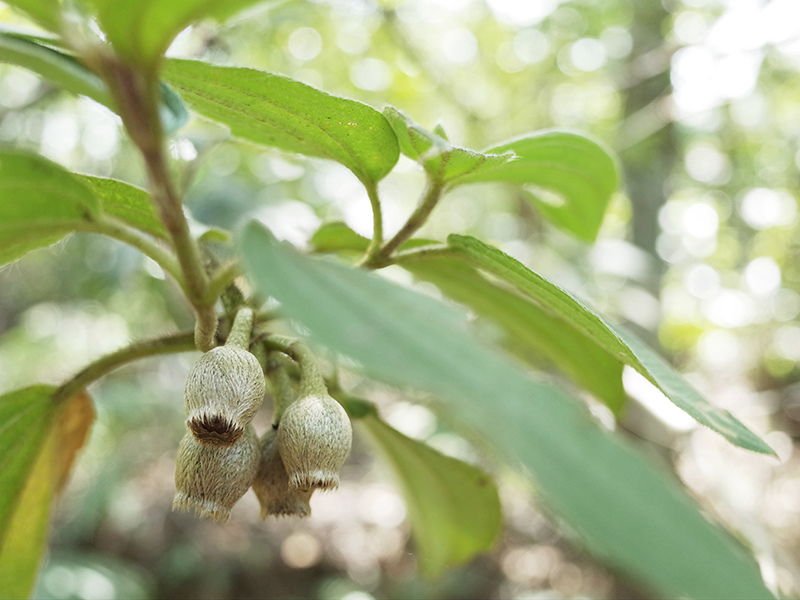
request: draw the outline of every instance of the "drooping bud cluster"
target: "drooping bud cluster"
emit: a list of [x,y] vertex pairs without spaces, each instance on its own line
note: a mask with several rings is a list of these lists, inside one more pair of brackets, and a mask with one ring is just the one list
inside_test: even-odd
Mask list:
[[315,489],[328,490],[338,487],[340,471],[350,453],[352,442],[352,429],[348,416],[339,403],[329,396],[312,356],[306,351],[288,347],[301,367],[301,385],[300,398],[296,400],[284,368],[273,369],[270,376],[276,404],[273,429],[261,437],[261,462],[253,486],[262,507],[262,517],[269,515],[288,515],[305,516],[310,513],[309,500]]
[[[344,408],[329,395],[312,353],[297,342],[273,335],[268,336],[265,347],[276,350],[267,366],[275,402],[273,425],[259,440],[251,423],[263,399],[266,383],[260,362],[247,350],[254,317],[251,309],[240,308],[226,344],[207,352],[192,369],[186,383],[187,432],[180,444],[176,468],[176,494],[173,505],[174,510],[194,510],[201,516],[223,522],[227,520],[234,505],[252,485],[261,505],[261,516],[307,516],[311,513],[310,499],[315,489],[328,490],[338,487],[340,472],[351,450],[352,428]],[[300,368],[300,388],[299,399],[288,373],[289,355]]]
[[232,507],[244,494],[250,486],[257,470],[260,455],[257,435],[250,424],[262,401],[267,386],[259,361],[247,350],[254,317],[251,308],[241,308],[238,312],[226,344],[208,351],[195,365],[188,376],[185,392],[188,430],[180,445],[176,467],[176,494],[173,505],[174,510],[188,510],[193,508],[201,516],[224,522],[228,519]]
[[296,516],[305,517],[311,514],[310,499],[314,489],[297,489],[290,486],[290,480],[278,447],[278,429],[272,428],[261,437],[260,444],[260,460],[257,473],[252,485],[261,505],[261,517],[265,518],[271,515],[276,516]]

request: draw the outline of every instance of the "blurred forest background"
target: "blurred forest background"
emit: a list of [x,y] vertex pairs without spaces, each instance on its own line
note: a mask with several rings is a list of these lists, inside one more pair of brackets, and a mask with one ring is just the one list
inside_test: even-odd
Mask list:
[[[619,425],[647,451],[668,461],[702,505],[754,548],[767,582],[791,596],[800,593],[800,424],[800,281],[798,199],[800,192],[800,4],[792,0],[610,0],[600,3],[583,0],[285,0],[260,4],[225,24],[203,23],[180,34],[169,54],[274,71],[374,106],[394,105],[428,128],[441,121],[452,142],[477,149],[535,129],[561,126],[590,133],[618,153],[624,178],[594,247],[585,245],[543,223],[524,194],[498,186],[463,186],[448,196],[422,234],[441,239],[449,232],[470,233],[495,244],[643,335],[663,351],[712,402],[730,410],[775,448],[782,461],[749,454],[697,425],[631,372],[624,380],[632,401]],[[488,598],[639,597],[645,594],[585,554],[535,502],[535,494],[518,475],[504,471],[431,411],[390,389],[371,390],[386,420],[405,433],[490,470],[500,485],[507,525],[494,551],[432,582],[419,578],[401,499],[387,472],[358,437],[339,491],[313,497],[311,519],[260,522],[254,495],[246,495],[226,527],[171,512],[175,452],[183,429],[183,382],[196,354],[148,359],[118,371],[90,389],[100,415],[56,516],[49,555],[36,598]],[[158,267],[127,246],[93,234],[77,234],[53,248],[38,250],[0,272],[0,392],[38,382],[59,382],[93,359],[128,342],[191,326],[192,315]],[[360,233],[371,234],[371,214],[364,190],[343,166],[262,150],[231,139],[222,127],[195,117],[170,144],[176,173],[185,189],[194,227],[234,227],[246,217],[262,219],[280,236],[302,246],[321,222],[343,219]],[[0,64],[0,141],[30,148],[77,171],[144,184],[142,166],[116,115],[90,100],[62,93],[25,70]],[[414,206],[424,177],[410,161],[404,159],[382,185],[388,229],[397,228]],[[0,24],[29,25],[1,2]],[[261,430],[269,423],[268,406],[256,418]]]

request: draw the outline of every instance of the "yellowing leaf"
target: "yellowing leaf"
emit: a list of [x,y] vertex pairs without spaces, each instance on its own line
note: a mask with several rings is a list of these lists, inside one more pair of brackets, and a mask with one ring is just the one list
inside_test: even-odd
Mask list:
[[52,501],[66,480],[75,456],[84,443],[95,414],[89,396],[84,392],[61,404],[53,400],[54,386],[37,385],[0,396],[0,448],[3,452],[0,461],[0,598],[23,598],[29,596],[33,588],[46,541]]

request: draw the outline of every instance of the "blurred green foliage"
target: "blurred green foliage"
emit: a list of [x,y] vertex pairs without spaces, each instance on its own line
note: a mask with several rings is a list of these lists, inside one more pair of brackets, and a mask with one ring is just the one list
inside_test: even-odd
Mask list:
[[[793,447],[800,430],[800,268],[797,260],[800,124],[796,106],[800,65],[799,22],[793,2],[741,3],[712,0],[515,2],[499,0],[330,0],[317,2],[289,0],[255,5],[223,25],[205,20],[179,36],[170,53],[178,57],[263,68],[375,106],[395,105],[431,131],[440,122],[453,145],[484,149],[524,131],[555,126],[586,130],[622,156],[623,192],[615,196],[592,248],[543,223],[526,192],[499,185],[461,187],[450,195],[421,233],[440,240],[452,231],[484,238],[525,262],[535,259],[539,271],[667,349],[700,390],[766,436],[784,461],[772,467],[647,406],[648,391],[627,385],[635,400],[620,426],[667,460],[707,507],[749,540],[770,583],[790,595],[799,591],[800,469]],[[528,490],[510,474],[501,488],[508,527],[496,552],[431,583],[417,579],[398,497],[366,453],[356,452],[340,496],[323,496],[310,525],[255,523],[242,512],[226,530],[169,513],[173,458],[183,416],[179,400],[191,355],[141,362],[105,379],[92,390],[100,416],[63,502],[37,597],[266,597],[371,598],[527,597],[537,593],[557,596],[634,597],[643,594],[576,551],[530,501]],[[93,234],[76,234],[50,249],[36,250],[0,273],[0,392],[39,382],[59,382],[89,361],[128,341],[191,325],[192,316],[160,269],[130,248]],[[234,228],[250,215],[284,225],[275,233],[302,245],[322,221],[343,220],[360,234],[370,233],[364,189],[340,166],[285,155],[232,140],[225,128],[195,116],[170,145],[195,226]],[[78,172],[144,184],[140,160],[112,112],[85,98],[72,97],[21,68],[0,65],[0,139],[43,154]],[[468,442],[425,409],[378,389],[395,427],[461,457],[474,458]],[[406,158],[382,185],[388,229],[396,228],[413,206],[423,180]],[[24,18],[0,4],[0,21],[11,26],[28,26]]]

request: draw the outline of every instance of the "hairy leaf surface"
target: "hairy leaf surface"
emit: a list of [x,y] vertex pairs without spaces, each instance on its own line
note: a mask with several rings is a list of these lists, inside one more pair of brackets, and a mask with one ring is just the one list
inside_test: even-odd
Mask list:
[[[499,165],[509,162],[514,156],[512,152],[494,153],[484,153],[452,145],[442,134],[429,132],[415,123],[402,112],[392,107],[386,107],[383,113],[397,136],[402,153],[421,164],[431,177],[445,184],[454,185],[460,182],[462,178],[479,175]],[[440,127],[439,132],[444,133]]]
[[171,59],[166,62],[164,76],[181,94],[192,109],[209,118],[227,125],[236,136],[258,143],[306,155],[334,160],[349,168],[364,184],[374,184],[390,172],[397,161],[399,154],[396,136],[384,117],[368,105],[352,100],[334,96],[287,77],[249,68],[221,67],[197,61]]
[[168,239],[167,231],[159,219],[150,196],[145,190],[124,182],[115,179],[86,176],[80,176],[90,186],[99,199],[104,212],[119,219],[128,225],[152,236],[164,239]]

